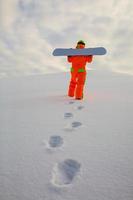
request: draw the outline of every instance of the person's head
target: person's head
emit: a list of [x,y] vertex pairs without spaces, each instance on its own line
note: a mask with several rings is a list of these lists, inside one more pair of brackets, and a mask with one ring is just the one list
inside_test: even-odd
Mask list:
[[78,49],[81,48],[85,48],[85,42],[83,40],[79,40],[77,43],[76,49],[77,47]]

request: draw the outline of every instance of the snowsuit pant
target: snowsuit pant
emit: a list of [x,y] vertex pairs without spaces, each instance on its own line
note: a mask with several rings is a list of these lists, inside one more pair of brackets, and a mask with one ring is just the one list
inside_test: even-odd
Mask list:
[[71,78],[69,86],[68,95],[68,96],[73,97],[75,96],[76,99],[80,99],[83,98],[83,91],[86,78],[86,71],[82,72],[71,72]]

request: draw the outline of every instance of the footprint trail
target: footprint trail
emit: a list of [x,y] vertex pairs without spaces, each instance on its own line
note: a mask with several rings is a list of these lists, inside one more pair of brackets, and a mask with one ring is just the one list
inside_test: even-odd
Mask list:
[[[52,171],[52,177],[51,182],[54,186],[58,186],[60,187],[64,186],[68,186],[73,183],[74,179],[76,178],[80,171],[81,165],[79,162],[73,159],[67,159],[57,163],[55,163],[55,164]],[[56,149],[62,146],[64,142],[62,137],[58,135],[54,135],[50,137],[48,143],[47,141],[47,146],[51,149]],[[75,130],[81,126],[82,126],[82,123],[79,121],[73,121],[66,126],[64,130],[67,131],[71,131]],[[71,112],[67,112],[65,113],[64,114],[64,119],[72,119],[73,117],[73,113]],[[75,109],[80,110],[81,110],[85,107],[81,105],[80,105]],[[75,101],[69,101],[69,103],[70,105],[75,103]]]

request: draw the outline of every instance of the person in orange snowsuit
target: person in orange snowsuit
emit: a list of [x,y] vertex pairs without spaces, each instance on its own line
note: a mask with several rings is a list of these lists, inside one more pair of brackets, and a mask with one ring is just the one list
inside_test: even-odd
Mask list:
[[[69,86],[68,95],[68,96],[73,97],[75,96],[75,99],[79,100],[83,99],[83,91],[86,78],[86,63],[89,62],[89,63],[92,62],[92,55],[86,56],[81,56],[77,55],[79,56],[68,56],[68,62],[72,63],[71,72],[71,78]],[[85,48],[85,42],[81,40],[79,41],[78,42],[76,48],[80,49]]]

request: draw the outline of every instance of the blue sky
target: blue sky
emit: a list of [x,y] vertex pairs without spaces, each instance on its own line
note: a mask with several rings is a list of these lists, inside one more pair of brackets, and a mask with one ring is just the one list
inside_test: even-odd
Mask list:
[[65,57],[63,58],[58,57],[53,57],[52,54],[53,49],[57,47],[75,47],[76,43],[80,38],[86,41],[86,47],[104,46],[108,51],[108,55],[101,57],[95,57],[91,67],[98,68],[105,68],[124,73],[133,74],[132,54],[133,50],[133,11],[133,5],[132,0],[112,0],[108,1],[104,0],[50,0],[46,1],[42,0],[0,0],[0,77],[49,73],[64,71],[68,70],[70,66],[67,62]]

